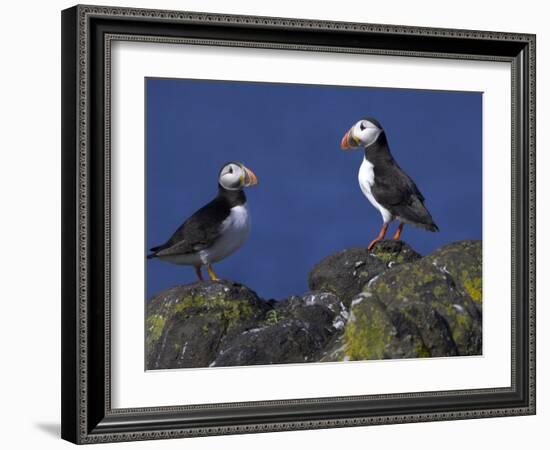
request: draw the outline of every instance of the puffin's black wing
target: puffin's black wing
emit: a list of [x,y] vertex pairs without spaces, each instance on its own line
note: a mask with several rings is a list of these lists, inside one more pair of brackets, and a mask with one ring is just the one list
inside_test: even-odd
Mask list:
[[405,222],[417,225],[431,231],[438,231],[438,227],[434,222],[430,214],[424,205],[424,197],[414,182],[399,166],[393,159],[386,164],[374,167],[374,184],[371,188],[372,193],[377,202],[389,211],[394,216]]
[[197,211],[182,224],[165,244],[149,249],[153,253],[147,256],[151,258],[156,256],[179,255],[194,253],[209,247],[220,237],[222,223],[230,215],[230,207],[223,197],[218,197]]

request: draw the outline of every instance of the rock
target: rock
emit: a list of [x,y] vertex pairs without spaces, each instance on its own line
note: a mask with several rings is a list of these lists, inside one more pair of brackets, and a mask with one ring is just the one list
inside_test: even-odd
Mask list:
[[321,316],[323,317],[323,326],[330,326],[337,330],[342,330],[348,318],[348,312],[346,308],[339,298],[332,293],[313,291],[307,293],[302,296],[293,296],[280,302],[276,306],[276,311],[283,316],[292,317],[309,322],[320,322]]
[[253,291],[242,285],[225,281],[217,282],[208,281],[172,288],[158,294],[148,302],[146,324],[146,369],[158,369],[207,366],[215,359],[220,345],[225,340],[255,326],[271,308],[268,303],[261,300]]
[[344,335],[341,333],[339,333],[330,341],[320,355],[319,362],[336,362],[349,361],[350,358],[346,355],[344,339]]
[[310,272],[308,280],[309,288],[315,290],[331,292],[340,298],[344,305],[349,306],[353,298],[362,291],[364,285],[390,267],[419,259],[421,256],[417,253],[406,243],[399,241],[388,241],[379,241],[372,253],[366,248],[350,248],[329,256],[320,261]]
[[371,253],[383,261],[389,269],[397,265],[414,261],[422,258],[422,256],[406,243],[402,241],[386,240],[378,242]]
[[147,304],[146,331],[146,369],[221,366],[238,366],[312,362],[480,355],[482,348],[482,246],[480,241],[460,241],[445,246],[423,257],[402,241],[380,241],[371,253],[365,248],[351,248],[326,257],[313,268],[309,275],[310,292],[289,297],[281,301],[263,300],[246,286],[228,281],[209,281],[171,288],[154,296]]
[[317,352],[321,349],[326,340],[326,332],[316,327],[311,328],[309,322],[293,319],[288,319],[277,324],[263,326],[246,331],[222,348],[211,366],[244,366],[262,364],[300,363],[307,362]]
[[330,293],[316,292],[311,292],[301,296],[293,296],[280,302],[266,315],[266,319],[255,328],[246,330],[232,340],[226,340],[212,366],[223,366],[292,363],[301,363],[311,361],[317,361],[322,350],[333,336],[340,333],[346,323],[348,316],[347,310],[337,297]]
[[440,248],[429,255],[425,258],[426,262],[430,262],[441,271],[447,273],[452,277],[462,294],[467,295],[474,301],[474,305],[481,313],[482,297],[482,241],[467,240],[453,243]]
[[417,261],[393,267],[368,283],[352,303],[350,315],[343,337],[343,350],[338,357],[354,360],[395,358],[409,358],[481,354],[481,242],[465,241],[448,245]]

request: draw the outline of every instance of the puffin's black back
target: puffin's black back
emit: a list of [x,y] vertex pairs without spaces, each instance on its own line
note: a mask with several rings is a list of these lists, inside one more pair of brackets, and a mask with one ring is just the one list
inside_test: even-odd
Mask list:
[[150,249],[153,254],[149,255],[148,258],[154,257],[157,253],[174,247],[174,253],[181,254],[192,253],[211,246],[220,235],[220,227],[223,222],[230,214],[232,208],[246,203],[246,194],[241,190],[227,190],[218,184],[218,195],[210,202],[198,210],[181,225],[165,244]]
[[[431,231],[437,231],[438,228],[424,204],[424,197],[414,182],[399,166],[391,154],[385,132],[383,131],[375,142],[365,149],[365,158],[373,165],[374,175],[374,183],[370,190],[377,202],[385,208],[394,216],[407,223],[414,224]],[[372,122],[378,125],[373,119],[367,119]]]

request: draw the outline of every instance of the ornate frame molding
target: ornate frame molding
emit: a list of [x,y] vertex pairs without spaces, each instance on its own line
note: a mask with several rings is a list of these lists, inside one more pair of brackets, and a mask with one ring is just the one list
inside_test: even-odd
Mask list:
[[[63,259],[63,378],[72,380],[63,389],[62,433],[64,438],[79,443],[90,443],[322,428],[535,414],[535,39],[534,35],[508,33],[278,18],[91,6],[77,6],[63,12],[63,205],[64,240]],[[275,420],[270,422],[203,425],[178,423],[170,427],[168,420],[175,414],[201,410],[206,417],[212,409],[243,407],[281,408],[299,405],[303,407],[348,401],[349,397],[173,407],[112,410],[110,399],[110,85],[111,43],[117,40],[301,50],[498,61],[506,61],[512,63],[512,134],[513,160],[512,195],[518,198],[512,209],[513,246],[512,383],[511,388],[352,397],[366,402],[395,399],[413,404],[418,399],[450,397],[469,399],[481,395],[515,395],[516,401],[481,408],[422,411],[309,419]],[[354,36],[377,37],[377,46],[344,46],[327,43],[279,42],[225,38],[154,36],[131,32],[112,32],[107,25],[99,31],[91,29],[102,20],[114,22],[122,29],[128,21],[146,28],[154,22],[173,27],[192,25],[209,30],[228,30],[236,26],[253,35],[255,31],[268,30],[272,35],[303,32],[320,31],[345,39],[352,32]],[[101,139],[93,139],[97,125],[91,112],[97,95],[97,76],[104,71],[102,103],[104,122],[101,128]],[[103,268],[103,323],[99,325],[92,317],[98,310],[91,308],[92,294],[99,288],[93,283],[98,275],[97,263]],[[90,367],[98,362],[89,355],[99,342],[103,343],[103,384],[90,380]],[[429,48],[385,48],[383,42],[389,38],[412,38]],[[98,169],[91,164],[91,153],[99,141],[104,150],[101,165],[102,179],[94,178]],[[477,50],[482,43],[500,43],[492,54]],[[98,221],[103,221],[101,242],[92,241],[90,234],[98,231]],[[102,386],[102,406],[91,401],[89,396],[97,394],[98,385]],[[460,51],[446,52],[438,49],[442,40]],[[95,208],[97,183],[102,184],[100,209]]]

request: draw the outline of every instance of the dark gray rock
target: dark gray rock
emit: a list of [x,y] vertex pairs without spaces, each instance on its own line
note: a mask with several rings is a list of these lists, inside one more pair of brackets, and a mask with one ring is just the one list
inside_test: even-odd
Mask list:
[[326,345],[334,335],[340,334],[347,320],[348,314],[344,306],[337,297],[330,293],[316,292],[310,292],[301,297],[293,296],[280,302],[275,308],[267,313],[265,322],[259,324],[257,328],[247,330],[231,340],[226,340],[212,366],[253,365],[260,364],[300,363],[320,360],[319,356]]
[[210,366],[244,366],[262,364],[301,363],[313,360],[313,355],[320,351],[328,339],[329,331],[308,322],[295,319],[288,319],[278,323],[264,326],[246,331],[231,341],[227,342],[225,346],[220,349],[218,356]]
[[406,244],[399,241],[380,241],[371,253],[365,248],[351,248],[325,258],[312,269],[309,278],[311,292],[279,301],[260,299],[255,292],[242,285],[228,281],[196,283],[169,289],[153,297],[147,305],[146,330],[146,364],[148,369],[218,366],[237,366],[310,362],[433,357],[482,354],[482,269],[481,241],[461,241],[444,246],[423,258]]
[[338,356],[343,359],[359,360],[393,358],[413,358],[435,356],[481,355],[481,244],[469,241],[451,244],[417,261],[391,268],[367,284],[362,293],[353,300],[350,315],[343,337],[343,351]]
[[423,257],[413,249],[408,244],[403,241],[383,240],[377,243],[373,249],[372,254],[385,263],[388,268],[390,268],[400,264],[411,262],[421,259]]
[[421,256],[407,244],[401,241],[389,241],[380,241],[372,252],[360,247],[347,249],[327,257],[314,266],[309,275],[308,282],[310,289],[322,291],[331,292],[340,298],[345,305],[349,306],[353,298],[362,291],[364,285],[379,274],[394,266],[419,259]]
[[321,353],[319,357],[319,362],[338,362],[347,361],[350,359],[346,354],[346,346],[344,340],[344,333],[338,333],[329,341]]
[[327,292],[312,291],[300,296],[292,296],[278,303],[275,307],[276,312],[282,316],[291,317],[310,322],[316,322],[325,321],[325,325],[329,325],[338,330],[343,328],[348,317],[348,312],[342,301],[334,294]]
[[473,305],[481,314],[482,298],[482,241],[465,240],[446,245],[433,252],[424,258],[424,262],[433,266],[452,277],[459,291],[473,300]]
[[226,281],[215,282],[207,281],[169,289],[158,294],[148,302],[146,324],[146,369],[159,369],[208,366],[215,358],[223,341],[229,339],[254,326],[265,317],[271,306],[259,298],[256,293],[242,285]]

